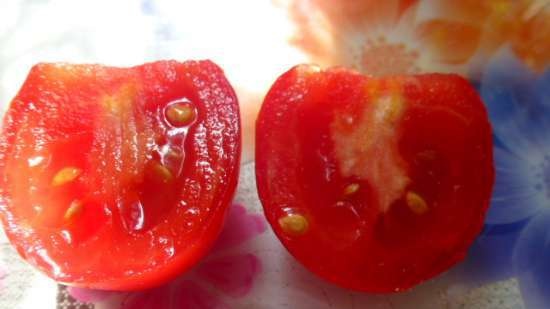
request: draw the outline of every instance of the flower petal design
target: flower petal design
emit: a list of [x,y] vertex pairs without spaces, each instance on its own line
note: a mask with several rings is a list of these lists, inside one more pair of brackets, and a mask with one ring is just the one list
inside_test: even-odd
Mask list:
[[512,48],[517,55],[531,68],[536,71],[541,71],[547,68],[550,64],[550,4],[543,1],[532,1],[531,5],[525,8],[522,12],[521,17],[522,21],[515,30],[511,39]]
[[129,293],[121,305],[121,309],[149,309],[153,308],[158,309],[229,309],[228,305],[223,302],[218,296],[208,291],[193,281],[187,280],[170,283],[162,287],[146,291],[135,292]]
[[225,226],[219,237],[213,250],[214,251],[223,250],[243,243],[249,239],[266,231],[266,223],[264,217],[258,214],[252,214],[248,213],[245,207],[235,203],[230,209],[226,221]]
[[260,260],[254,254],[244,254],[240,255],[235,255],[220,257],[202,264],[198,270],[198,275],[221,291],[232,297],[242,297],[249,293],[257,276],[261,270]]
[[488,283],[504,280],[514,276],[514,271],[512,253],[518,239],[520,231],[525,227],[527,220],[523,220],[508,224],[486,225],[481,233],[469,250],[469,253],[465,261],[450,272],[455,282],[472,286],[477,286]]
[[391,0],[383,1],[373,0],[351,1],[311,0],[303,2],[310,3],[301,14],[310,15],[312,9],[318,10],[328,18],[334,28],[332,31],[336,34],[355,29],[362,28],[367,31],[372,30],[371,27],[377,27],[381,25],[388,27],[394,25],[401,11],[409,7],[415,2],[408,0]]
[[[498,146],[494,149],[496,176],[491,205],[486,220],[486,224],[506,224],[523,220],[537,213],[543,204],[539,202],[541,192],[537,190],[537,184],[529,165],[529,162],[522,160],[508,150]],[[524,150],[529,152],[529,149]]]
[[[173,299],[172,306],[166,308],[173,309],[229,309],[230,307],[226,304],[217,296],[209,292],[197,284],[191,281],[183,281],[177,288],[172,295]],[[163,309],[162,307],[154,306],[148,308]]]
[[97,290],[83,288],[71,287],[67,287],[67,291],[72,297],[81,302],[87,303],[90,302],[100,302],[107,299],[111,296],[120,292],[109,291]]
[[399,3],[399,10],[398,8],[399,15],[403,14],[406,11],[412,7],[418,4],[419,0],[400,0]]
[[432,52],[435,59],[443,62],[455,64],[462,64],[471,58],[477,50],[481,34],[481,29],[477,26],[461,22],[439,19],[432,19],[418,25],[417,33],[423,44]]
[[[541,262],[541,254],[547,246],[550,246],[550,230],[548,226],[550,223],[550,209],[546,209],[537,216],[530,220],[525,229],[521,232],[518,245],[514,251],[514,260],[516,267],[519,272],[529,272]],[[543,262],[548,263],[549,259],[545,259]],[[550,283],[550,276],[549,278],[548,277]]]
[[524,150],[540,151],[540,140],[546,131],[540,131],[546,128],[550,128],[548,121],[540,110],[541,105],[536,94],[536,84],[537,76],[514,57],[508,49],[503,49],[489,64],[481,82],[481,95],[488,108],[490,118],[493,125],[494,132],[498,139],[511,151],[521,158],[528,159],[523,157]]
[[[422,0],[423,10],[432,10],[436,12],[440,15],[446,16],[453,20],[459,20],[474,24],[481,24],[488,18],[491,13],[490,1],[466,0],[453,0],[449,1],[433,0]],[[506,0],[510,2],[515,0]]]
[[168,284],[166,286],[145,291],[135,292],[129,293],[127,297],[124,300],[121,305],[121,309],[148,309],[152,308],[161,309],[172,309],[172,301],[171,288]]
[[540,75],[534,86],[534,92],[538,102],[541,104],[541,108],[550,109],[550,67],[548,67],[545,72]]
[[[550,120],[550,69],[542,73],[536,73],[530,70],[514,56],[509,48],[501,50],[488,65],[481,81],[481,94],[488,108],[495,135],[495,149],[496,179],[491,206],[486,222],[488,224],[472,249],[472,253],[469,259],[478,263],[468,265],[477,272],[487,274],[487,269],[495,269],[494,274],[518,277],[525,302],[528,308],[550,308],[550,230],[548,226],[550,222]],[[491,278],[504,279],[507,277],[496,277]]]
[[293,44],[308,54],[310,60],[323,66],[346,65],[359,65],[361,56],[356,54],[357,45],[361,46],[366,38],[377,38],[378,34],[384,34],[384,30],[394,27],[403,13],[413,8],[416,1],[406,0],[395,0],[379,1],[373,0],[351,1],[309,0],[303,1],[291,1],[287,8],[290,17],[296,25]]
[[550,208],[548,208],[539,215],[531,220],[528,225],[521,233],[518,243],[514,252],[514,262],[520,281],[521,290],[528,308],[550,308],[550,230],[548,227],[550,223]]
[[541,172],[549,166],[550,141],[547,136],[550,131],[550,122],[545,113],[550,110],[540,103],[549,95],[545,87],[550,87],[550,78],[546,77],[539,79],[537,75],[530,71],[512,55],[509,49],[503,49],[494,60],[490,62],[481,82],[481,94],[488,108],[495,135],[495,150],[496,178],[492,201],[486,222],[490,224],[505,224],[521,220],[534,215],[546,204],[545,190],[548,187]]

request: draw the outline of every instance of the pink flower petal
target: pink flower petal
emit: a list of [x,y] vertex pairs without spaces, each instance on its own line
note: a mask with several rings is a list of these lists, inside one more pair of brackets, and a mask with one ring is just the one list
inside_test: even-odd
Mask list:
[[97,290],[82,288],[72,287],[68,287],[67,290],[70,295],[77,300],[81,302],[99,302],[105,299],[118,292],[109,291]]
[[[207,291],[192,281],[183,281],[176,291],[174,291],[177,296],[174,300],[173,306],[169,309],[229,309],[230,307],[226,304],[217,296]],[[161,309],[158,307],[153,307],[157,308]]]
[[211,309],[230,309],[217,295],[215,295],[209,292],[197,284],[189,280],[177,281],[155,289],[145,291],[129,293],[127,298],[122,302],[121,309]]
[[237,204],[235,204],[230,208],[224,228],[213,250],[221,250],[238,245],[245,242],[245,241],[266,231],[266,223],[264,218],[262,215],[254,214],[249,214],[244,206]]
[[200,266],[197,272],[199,276],[226,294],[235,297],[242,297],[249,293],[257,276],[261,271],[261,264],[259,259],[253,254],[242,254],[222,257],[206,262]]
[[162,287],[150,290],[130,293],[121,305],[121,309],[148,309],[152,308],[159,309],[168,309],[172,308],[171,303],[171,285],[167,285]]

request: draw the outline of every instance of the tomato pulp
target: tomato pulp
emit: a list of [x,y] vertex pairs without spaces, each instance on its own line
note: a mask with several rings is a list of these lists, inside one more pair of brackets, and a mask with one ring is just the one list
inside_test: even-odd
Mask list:
[[455,75],[433,74],[379,78],[368,77],[343,69],[320,70],[312,66],[297,66],[281,76],[272,87],[264,101],[256,124],[256,172],[258,192],[267,218],[276,234],[290,253],[314,273],[341,286],[363,291],[383,293],[405,290],[444,271],[464,258],[469,247],[481,229],[489,202],[494,178],[491,130],[486,111],[478,95],[465,79]]
[[237,98],[220,68],[209,61],[160,61],[130,68],[118,68],[95,65],[39,64],[34,67],[6,113],[0,143],[0,211],[6,234],[23,258],[57,281],[76,286],[101,289],[122,290],[142,289],[163,283],[191,267],[206,253],[221,230],[225,214],[237,184],[241,146],[240,123]]

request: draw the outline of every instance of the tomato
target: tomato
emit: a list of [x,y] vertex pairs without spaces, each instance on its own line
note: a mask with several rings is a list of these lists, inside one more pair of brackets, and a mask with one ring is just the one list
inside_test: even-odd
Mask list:
[[206,253],[221,230],[225,214],[237,184],[241,143],[238,103],[234,92],[220,68],[208,61],[189,62],[162,61],[129,68],[116,68],[97,65],[40,64],[33,67],[27,79],[5,115],[0,143],[0,212],[7,236],[23,258],[57,281],[76,286],[101,289],[130,290],[151,287],[173,278],[193,265]]
[[435,74],[373,78],[343,69],[320,70],[312,66],[298,66],[287,72],[275,82],[265,99],[256,123],[256,174],[258,191],[266,216],[277,236],[293,256],[314,273],[343,287],[370,292],[382,293],[406,290],[444,271],[464,258],[469,247],[481,229],[488,206],[494,179],[491,130],[486,111],[479,97],[467,81],[456,75]]

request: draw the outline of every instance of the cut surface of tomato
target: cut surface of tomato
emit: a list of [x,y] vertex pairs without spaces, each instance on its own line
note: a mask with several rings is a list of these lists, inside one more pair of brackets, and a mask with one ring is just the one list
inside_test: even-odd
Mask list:
[[130,68],[119,68],[96,65],[40,64],[33,67],[22,88],[5,114],[0,145],[0,212],[7,236],[23,258],[57,281],[81,287],[117,290],[142,289],[160,284],[176,276],[193,265],[206,253],[221,230],[224,217],[237,185],[241,144],[238,103],[233,90],[219,67],[209,61],[160,61]]
[[464,258],[469,247],[481,229],[489,202],[494,178],[491,130],[486,111],[478,95],[465,79],[455,75],[434,74],[372,78],[343,69],[320,70],[316,67],[304,65],[293,68],[277,80],[264,100],[256,125],[256,174],[258,191],[266,216],[277,236],[293,256],[314,273],[338,285],[357,290],[380,293],[403,291],[444,271]]

